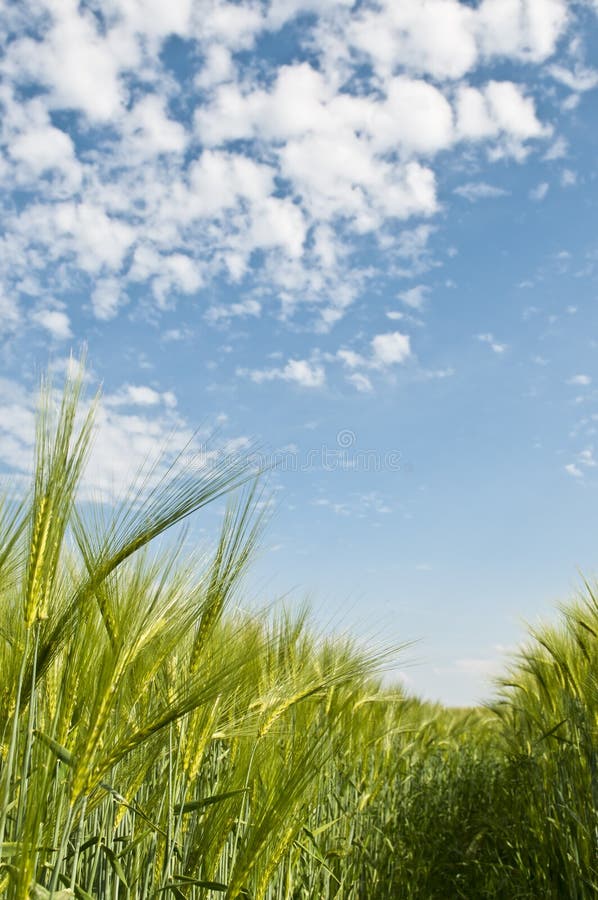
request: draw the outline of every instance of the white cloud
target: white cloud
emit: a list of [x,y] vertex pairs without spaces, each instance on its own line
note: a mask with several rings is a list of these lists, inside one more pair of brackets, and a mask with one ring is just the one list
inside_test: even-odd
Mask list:
[[29,473],[33,460],[33,440],[35,429],[35,408],[33,400],[22,386],[16,382],[5,378],[0,378],[0,460],[14,472]]
[[[395,217],[403,220],[414,215],[429,216],[437,210],[435,175],[431,169],[415,161],[403,165],[374,158],[369,143],[352,135],[310,135],[288,142],[280,152],[282,174],[292,181],[305,198],[313,216],[326,221],[338,216],[349,219],[358,233],[365,233],[379,227],[385,219]],[[318,165],[314,166],[313,159],[318,159]]]
[[294,383],[305,388],[319,388],[324,386],[326,379],[325,371],[322,365],[304,360],[290,359],[284,367],[276,367],[269,369],[255,370],[237,369],[238,376],[247,376],[257,384],[275,380],[281,380]]
[[553,78],[573,91],[577,93],[584,92],[591,90],[598,86],[598,70],[587,67],[577,64],[572,71],[560,65],[554,65],[548,68],[548,72]]
[[268,249],[282,247],[292,259],[301,256],[306,234],[306,225],[302,211],[291,200],[274,197],[269,197],[260,204],[256,209],[250,232],[250,239],[253,248]]
[[134,67],[139,61],[138,49],[132,41],[120,40],[121,34],[113,32],[103,38],[95,28],[93,15],[79,15],[76,3],[54,4],[52,24],[41,42],[23,36],[11,44],[4,63],[4,70],[24,83],[33,78],[50,91],[50,103],[53,107],[81,110],[93,121],[106,121],[119,115],[123,108],[124,93],[119,77],[121,69]]
[[561,185],[564,187],[571,187],[577,185],[577,174],[573,171],[569,169],[564,169],[561,175]]
[[101,321],[106,321],[114,318],[117,314],[120,306],[127,297],[123,294],[122,286],[117,278],[106,278],[98,281],[95,286],[91,295],[91,301],[93,312],[96,318]]
[[586,374],[577,374],[572,376],[567,380],[567,384],[577,386],[588,386],[592,383],[592,378]]
[[117,21],[123,21],[131,31],[153,38],[162,38],[172,34],[184,37],[190,34],[193,23],[192,15],[193,11],[193,0],[178,0],[174,3],[166,4],[159,0],[104,0],[104,11]]
[[484,93],[493,117],[499,128],[510,135],[523,140],[549,136],[551,131],[549,126],[542,126],[536,116],[534,102],[530,97],[524,96],[520,88],[512,82],[502,82],[492,81],[487,85]]
[[219,305],[210,307],[206,313],[206,318],[212,322],[228,321],[232,318],[237,317],[259,317],[262,309],[260,302],[254,299],[249,298],[226,306]]
[[550,57],[554,51],[558,40],[565,28],[569,14],[566,0],[483,0],[477,11],[477,25],[482,50],[486,55],[503,57],[508,56],[538,63]]
[[356,368],[366,364],[364,357],[360,354],[348,349],[339,349],[336,354],[343,364],[349,368]]
[[[86,290],[92,300],[83,308],[102,322],[116,317],[133,297],[142,308],[171,309],[183,294],[209,304],[223,323],[244,311],[231,303],[227,316],[220,297],[202,289],[252,279],[261,308],[276,301],[284,319],[290,319],[300,305],[313,313],[312,327],[325,332],[341,319],[382,264],[361,265],[355,252],[363,235],[373,235],[381,257],[387,250],[394,274],[418,278],[435,263],[427,244],[435,226],[425,222],[441,210],[437,194],[438,154],[460,148],[475,157],[524,159],[536,142],[550,138],[552,129],[540,120],[528,82],[482,80],[493,58],[539,63],[550,56],[566,26],[567,9],[557,0],[485,0],[476,7],[454,0],[388,0],[356,7],[348,0],[286,0],[163,4],[160,0],[105,0],[100,17],[74,0],[24,0],[9,12],[11,38],[1,59],[2,151],[0,181],[7,195],[19,189],[19,201],[5,210],[2,279],[5,295],[26,285],[30,296],[42,296],[53,277],[52,295],[63,299]],[[266,55],[258,68],[239,51],[251,50],[260,33],[276,40],[276,29],[308,9],[313,14],[295,62],[282,64]],[[170,34],[182,37],[194,70],[180,80],[161,53]],[[482,179],[457,189],[471,201],[490,195]],[[587,72],[578,61],[566,71],[587,80]],[[402,230],[397,223],[414,218],[421,220]]]
[[267,24],[274,29],[279,28],[299,14],[304,14],[308,12],[318,13],[327,16],[333,17],[340,14],[343,10],[350,10],[354,4],[354,0],[329,0],[323,5],[320,0],[271,0],[267,14]]
[[56,340],[67,340],[73,336],[71,329],[69,316],[61,310],[45,308],[34,311],[31,315],[31,319],[33,323],[44,329]]
[[177,195],[171,198],[173,203],[185,205],[185,221],[191,222],[194,218],[207,219],[218,216],[225,211],[234,209],[241,203],[263,202],[274,188],[275,169],[268,165],[261,164],[240,154],[209,150],[205,150],[200,156],[191,163],[188,174],[188,187],[184,184],[177,185]]
[[472,203],[485,199],[507,196],[509,192],[502,188],[483,182],[469,182],[454,189],[454,193],[463,197]]
[[518,84],[508,81],[490,81],[480,89],[467,86],[460,87],[457,92],[457,132],[465,140],[501,139],[490,156],[497,159],[505,155],[523,159],[528,151],[526,141],[549,137],[553,131],[550,127],[542,124],[537,117],[533,98],[525,96]]
[[453,111],[448,101],[439,89],[422,80],[410,79],[402,76],[394,78],[388,83],[385,103],[377,106],[371,104],[371,120],[370,129],[374,143],[381,149],[389,149],[393,146],[399,145],[411,153],[433,154],[450,146],[454,139],[453,126]]
[[347,32],[347,37],[351,45],[368,57],[380,75],[384,76],[391,72],[400,64],[412,71],[425,73],[439,79],[460,77],[473,68],[477,60],[478,53],[473,28],[475,13],[468,7],[453,0],[431,0],[425,3],[409,2],[398,4],[388,0],[383,0],[377,8],[364,10],[362,14],[352,19]]
[[400,293],[399,298],[403,303],[407,307],[414,310],[421,310],[427,298],[430,288],[425,285],[417,285]]
[[592,447],[586,447],[577,454],[576,461],[568,464],[564,466],[565,471],[572,477],[580,480],[583,479],[588,469],[594,469],[598,466],[598,462],[594,455],[594,451]]
[[451,377],[455,374],[455,370],[451,367],[440,369],[423,369],[419,376],[426,380],[442,380]]
[[[374,389],[370,377],[363,372],[364,369],[378,371],[397,364],[404,364],[412,355],[409,336],[396,331],[377,335],[370,340],[370,352],[367,356],[349,349],[343,348],[339,349],[334,356],[325,356],[324,358],[341,362],[350,372],[346,377],[346,381],[361,392],[369,392]],[[362,371],[354,371],[358,369]]]
[[233,79],[235,72],[231,51],[226,47],[221,44],[214,44],[206,48],[206,54],[203,66],[195,79],[195,85],[201,89],[206,89],[213,88],[222,83]]
[[490,346],[494,353],[499,354],[499,355],[505,352],[507,348],[506,344],[496,341],[492,333],[481,333],[476,336],[480,342],[488,344]]
[[9,298],[0,290],[0,328],[4,334],[9,334],[17,329],[21,323],[22,319],[18,301]]
[[133,385],[127,384],[117,392],[105,398],[105,404],[109,407],[132,406],[151,407],[163,404],[169,408],[174,408],[177,404],[175,395],[171,392],[160,392],[146,385]]
[[546,196],[549,190],[549,186],[548,182],[541,182],[534,188],[530,190],[529,195],[532,200],[536,202],[542,201]]
[[588,468],[595,468],[598,464],[594,456],[593,449],[591,448],[587,448],[579,452],[578,458],[579,462],[584,466]]
[[579,106],[581,99],[580,94],[570,93],[560,104],[561,111],[568,112],[575,110]]
[[[124,257],[134,240],[134,229],[129,223],[108,215],[104,209],[87,201],[79,202],[66,202],[59,204],[52,210],[47,222],[43,223],[40,236],[45,236],[48,242],[55,240],[63,243],[66,252],[71,251],[77,255],[79,265],[85,272],[96,273],[106,266],[109,270],[118,271],[122,265]],[[50,210],[33,207],[31,211],[36,214],[35,219],[41,222],[42,216],[47,216]]]
[[523,96],[519,88],[510,82],[491,82],[481,91],[468,89],[483,107],[484,127],[461,121],[461,133],[455,132],[451,105],[440,90],[426,81],[400,76],[388,78],[383,98],[335,94],[323,75],[305,63],[282,67],[270,91],[260,88],[245,93],[238,84],[221,85],[210,104],[197,112],[196,121],[200,138],[214,147],[235,139],[273,139],[280,159],[282,173],[299,187],[312,214],[325,219],[339,214],[353,218],[358,231],[372,230],[379,223],[380,215],[402,217],[435,212],[436,204],[433,173],[412,161],[392,166],[378,155],[399,147],[406,156],[433,154],[452,145],[458,137],[482,139],[503,135],[522,154],[525,140],[545,136],[549,132],[537,121],[532,100]]
[[410,337],[397,331],[388,333],[376,335],[371,341],[371,345],[373,356],[373,364],[379,367],[405,363],[411,355]]
[[[225,0],[218,0],[210,4],[207,10],[203,7],[190,4],[193,12],[193,32],[202,36],[208,46],[218,41],[232,50],[250,49],[257,35],[264,27],[265,23],[259,4],[250,0],[245,5]],[[189,5],[192,0],[184,0],[185,5]]]
[[197,262],[188,255],[181,253],[159,254],[151,246],[143,245],[137,247],[134,254],[129,276],[132,281],[151,281],[153,294],[161,308],[169,308],[171,304],[171,295],[176,295],[180,293],[193,294],[200,288],[203,282],[202,272]]
[[567,140],[562,136],[556,137],[556,139],[545,153],[542,158],[547,161],[564,158],[567,154],[568,148]]
[[165,99],[157,94],[147,94],[139,100],[127,115],[124,121],[124,133],[126,140],[127,153],[132,154],[142,159],[147,156],[153,156],[158,154],[183,153],[187,144],[187,135],[184,127],[178,122],[168,117],[165,107]]
[[322,366],[312,364],[305,360],[295,360],[291,359],[283,369],[281,377],[285,380],[294,382],[303,387],[314,388],[323,386],[325,382],[325,372]]
[[373,386],[369,377],[363,373],[355,372],[347,376],[346,380],[356,388],[356,390],[362,393],[368,393],[373,391]]
[[71,137],[61,130],[47,124],[43,126],[23,131],[10,143],[10,154],[13,159],[27,166],[34,176],[39,176],[49,169],[61,169],[71,174],[73,182],[79,181],[79,169],[75,161],[74,146]]

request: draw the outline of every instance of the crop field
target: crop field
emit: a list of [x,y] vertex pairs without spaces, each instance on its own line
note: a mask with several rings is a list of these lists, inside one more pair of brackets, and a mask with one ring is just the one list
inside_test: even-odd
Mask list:
[[[33,478],[27,495],[4,498],[0,520],[0,895],[9,898],[252,898],[258,900],[417,898],[589,899],[598,896],[598,606],[591,586],[562,610],[559,625],[531,633],[485,708],[444,709],[388,688],[382,677],[390,652],[366,653],[347,637],[322,638],[304,613],[282,609],[253,614],[239,612],[245,574],[262,527],[252,471],[225,458],[204,473],[175,466],[166,479],[111,509],[77,503],[77,490],[92,434],[93,411],[82,417],[81,382],[70,380],[57,410],[49,387],[41,395]],[[189,555],[175,528],[225,494],[229,505],[211,556]]]

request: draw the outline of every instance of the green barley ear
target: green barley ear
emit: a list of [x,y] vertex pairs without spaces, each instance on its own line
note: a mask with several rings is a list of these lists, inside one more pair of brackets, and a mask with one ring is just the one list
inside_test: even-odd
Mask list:
[[195,673],[198,669],[202,650],[204,643],[219,620],[227,603],[238,585],[253,554],[263,526],[263,513],[256,514],[257,483],[255,481],[242,502],[236,501],[228,504],[219,540],[208,577],[205,600],[192,647],[190,662],[190,672]]
[[73,509],[77,489],[87,456],[91,437],[95,407],[94,402],[79,426],[77,420],[84,380],[84,359],[82,358],[74,374],[67,377],[58,414],[54,409],[54,395],[51,381],[46,380],[42,382],[36,428],[35,463],[33,496],[29,516],[30,527],[23,607],[25,625],[29,628],[35,621],[47,618],[49,602],[56,577],[60,554]]

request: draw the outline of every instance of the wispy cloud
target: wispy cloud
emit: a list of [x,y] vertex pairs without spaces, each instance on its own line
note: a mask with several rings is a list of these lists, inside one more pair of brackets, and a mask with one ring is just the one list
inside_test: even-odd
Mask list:
[[532,200],[536,202],[541,202],[547,195],[549,190],[549,186],[548,182],[541,182],[535,187],[530,190],[529,195]]
[[507,350],[507,344],[501,343],[497,341],[492,333],[488,332],[479,334],[475,337],[481,342],[489,345],[494,353],[501,355]]
[[585,92],[594,89],[598,84],[598,69],[587,67],[578,63],[573,69],[568,69],[561,65],[554,64],[548,68],[549,74],[556,80],[576,93]]
[[260,302],[254,299],[249,299],[234,303],[227,306],[220,305],[209,307],[206,313],[206,320],[216,323],[215,322],[227,321],[235,317],[259,317],[261,313],[262,307]]
[[413,310],[421,310],[425,303],[430,290],[428,286],[420,284],[399,293],[399,298],[404,305]]
[[369,393],[373,391],[373,386],[370,378],[363,373],[355,372],[356,373],[349,374],[346,379],[356,390],[362,393]]
[[502,188],[483,182],[469,182],[454,189],[454,193],[463,197],[471,203],[486,199],[508,196],[509,192]]

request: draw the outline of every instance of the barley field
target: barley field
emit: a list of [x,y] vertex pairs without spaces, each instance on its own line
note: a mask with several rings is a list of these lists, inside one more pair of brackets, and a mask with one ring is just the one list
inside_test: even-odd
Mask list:
[[[598,896],[598,608],[592,585],[563,609],[558,626],[534,631],[505,674],[487,708],[444,709],[387,687],[382,675],[391,658],[388,651],[365,653],[348,638],[322,638],[304,613],[270,609],[259,615],[238,612],[244,577],[262,528],[254,472],[226,458],[206,471],[174,466],[167,478],[110,509],[77,503],[77,490],[90,445],[94,408],[82,416],[81,381],[68,380],[58,409],[50,386],[41,392],[34,474],[28,492],[4,496],[0,514],[0,895],[9,898],[249,898],[267,900],[414,898],[590,898]],[[210,556],[189,555],[177,528],[206,505],[227,496],[228,507],[214,550]]]

